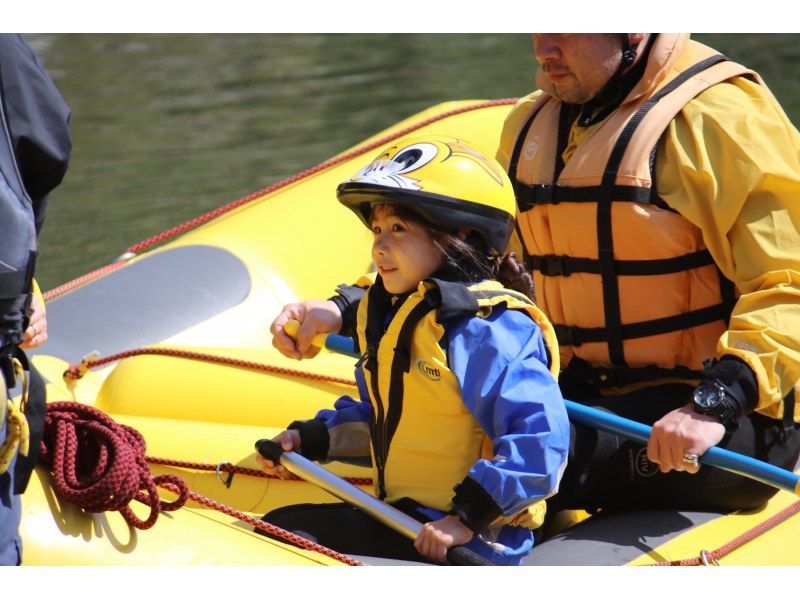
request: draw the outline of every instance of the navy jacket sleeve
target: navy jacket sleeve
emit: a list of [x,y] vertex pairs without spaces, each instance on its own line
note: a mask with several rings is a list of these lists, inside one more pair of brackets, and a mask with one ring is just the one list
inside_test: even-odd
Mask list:
[[526,313],[499,307],[486,319],[471,317],[448,325],[450,365],[459,382],[464,403],[493,442],[493,458],[477,460],[456,492],[454,509],[468,525],[478,531],[499,515],[512,516],[534,503],[555,493],[566,462],[569,444],[569,424],[563,399],[556,380],[547,367],[547,354],[540,329]]
[[19,34],[0,34],[0,94],[7,119],[8,132],[23,184],[33,203],[37,235],[41,230],[46,210],[47,196],[62,181],[67,169],[72,146],[69,131],[70,111],[49,75],[39,61],[30,45]]
[[[360,401],[347,396],[342,396],[335,403],[333,409],[324,409],[318,412],[313,420],[299,420],[291,423],[289,428],[298,430],[301,437],[301,453],[311,460],[326,461],[333,460],[351,462],[358,465],[369,466],[371,462],[370,439],[370,427],[373,417],[372,407],[368,400]],[[362,397],[367,396],[364,376],[360,368],[356,368],[356,380]]]

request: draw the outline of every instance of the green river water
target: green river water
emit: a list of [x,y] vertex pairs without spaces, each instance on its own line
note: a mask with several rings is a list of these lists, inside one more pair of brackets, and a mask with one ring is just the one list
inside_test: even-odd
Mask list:
[[[433,104],[448,100],[517,97],[533,91],[534,62],[529,35],[509,34],[29,34],[29,39],[72,109],[73,158],[65,182],[52,194],[36,276],[46,290],[109,262],[134,243],[314,165],[398,121]],[[800,122],[800,79],[795,72],[800,61],[800,34],[699,34],[694,37],[761,73],[794,122]]]

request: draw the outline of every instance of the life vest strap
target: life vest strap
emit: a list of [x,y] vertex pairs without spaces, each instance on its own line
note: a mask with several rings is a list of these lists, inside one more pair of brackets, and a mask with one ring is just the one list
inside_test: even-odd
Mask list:
[[783,403],[783,416],[782,420],[783,426],[780,434],[782,443],[787,443],[790,433],[795,430],[794,412],[795,408],[795,390],[793,386],[782,401]]
[[[538,205],[553,205],[561,203],[596,203],[601,193],[609,193],[609,189],[599,185],[578,187],[547,184],[542,183],[529,186],[516,180],[513,184],[517,200],[519,212],[526,212]],[[631,202],[654,205],[665,209],[669,209],[665,202],[658,197],[654,188],[629,185],[621,185],[613,184],[610,191],[615,202]]]
[[570,376],[585,381],[598,389],[621,388],[630,384],[672,379],[699,380],[702,376],[702,371],[689,368],[685,366],[677,366],[673,368],[662,368],[654,365],[638,367],[596,367],[582,359],[574,357],[562,372],[562,376]]
[[[614,255],[612,217],[612,203],[615,199],[610,191],[616,183],[619,169],[623,158],[636,130],[650,110],[663,98],[677,89],[690,78],[719,63],[728,60],[723,55],[716,55],[699,62],[678,75],[646,101],[642,105],[630,119],[618,138],[612,150],[601,181],[601,186],[608,191],[599,193],[597,208],[597,235],[602,281],[603,306],[609,355],[612,364],[617,367],[626,367],[623,342],[625,340],[624,329],[627,325],[622,325],[619,292],[619,284],[614,267]],[[686,318],[691,314],[685,314],[680,317]]]
[[678,75],[642,104],[626,125],[615,144],[606,167],[602,185],[607,188],[615,183],[621,162],[631,140],[636,130],[650,110],[663,98],[677,89],[688,80],[717,64],[729,60],[724,55],[718,54],[700,61]]
[[[676,315],[662,318],[621,325],[620,330],[622,339],[627,340],[679,331],[707,324],[719,320],[724,320],[726,314],[724,305],[722,303],[690,311]],[[556,324],[554,326],[559,345],[579,346],[585,343],[598,342],[608,342],[609,332],[607,327],[586,328]]]
[[[716,263],[707,249],[672,258],[649,260],[614,260],[614,270],[618,276],[638,276],[672,274],[706,266]],[[532,268],[545,276],[568,276],[573,273],[583,273],[600,274],[600,260],[589,258],[579,258],[563,255],[542,255],[540,256],[531,256],[529,262]]]
[[[385,481],[385,467],[393,437],[399,425],[403,409],[404,383],[404,375],[410,371],[411,362],[410,353],[412,336],[417,325],[428,313],[436,308],[436,302],[430,298],[431,293],[427,293],[424,299],[414,306],[408,314],[399,331],[390,370],[389,397],[388,395],[385,414],[381,414],[381,409],[376,409],[376,424],[370,427],[373,446],[376,453],[380,452],[380,464],[376,464],[378,476],[378,494],[380,499],[386,498]],[[376,331],[370,331],[369,326],[383,318],[377,302],[368,304],[368,329],[364,334],[371,339]],[[373,376],[378,376],[378,369],[373,357],[366,362],[365,369]],[[380,404],[380,397],[376,396],[372,399]],[[373,384],[374,392],[377,392],[377,384]],[[374,295],[375,285],[369,294]],[[382,287],[377,290],[385,292]]]

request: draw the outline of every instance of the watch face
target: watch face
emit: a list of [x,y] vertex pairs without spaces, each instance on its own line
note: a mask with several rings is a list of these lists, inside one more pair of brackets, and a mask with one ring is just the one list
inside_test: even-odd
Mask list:
[[694,392],[694,401],[697,406],[702,409],[711,409],[717,404],[720,399],[719,391],[716,388],[708,386],[699,386]]

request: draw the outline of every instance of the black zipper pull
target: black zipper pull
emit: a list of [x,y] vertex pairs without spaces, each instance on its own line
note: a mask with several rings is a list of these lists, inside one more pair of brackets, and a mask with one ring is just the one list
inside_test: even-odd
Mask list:
[[358,367],[363,364],[366,370],[374,373],[377,354],[377,349],[374,344],[368,344],[366,350],[359,358],[354,367]]

